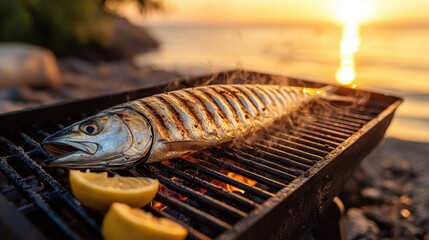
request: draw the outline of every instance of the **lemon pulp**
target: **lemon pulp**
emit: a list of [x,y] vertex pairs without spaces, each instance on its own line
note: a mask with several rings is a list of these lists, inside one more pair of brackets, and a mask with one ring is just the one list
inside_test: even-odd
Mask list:
[[165,218],[158,218],[138,208],[133,208],[121,203],[113,203],[103,220],[102,229],[104,239],[109,240],[117,240],[122,239],[135,240],[139,239],[152,240],[180,240],[185,238],[187,234],[187,230],[184,227],[177,223]]
[[69,178],[72,191],[74,195],[83,205],[96,210],[104,211],[108,209],[113,202],[118,202],[125,203],[133,207],[141,207],[149,203],[155,196],[158,190],[159,184],[158,180],[144,177],[125,177],[116,175],[112,177],[108,176],[107,172],[98,173],[90,172],[81,172],[77,170],[71,170],[69,174]]

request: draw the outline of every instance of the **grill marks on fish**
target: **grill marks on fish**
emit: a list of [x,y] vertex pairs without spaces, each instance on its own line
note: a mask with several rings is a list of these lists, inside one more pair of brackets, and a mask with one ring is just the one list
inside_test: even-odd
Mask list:
[[199,99],[207,111],[210,119],[214,120],[214,134],[218,135],[219,136],[230,136],[230,131],[231,133],[232,128],[231,124],[227,121],[225,114],[219,109],[215,102],[213,102],[211,98],[207,97],[201,89],[195,88],[191,90],[189,89],[185,90],[192,94],[195,98]]
[[297,106],[298,102],[306,101],[309,94],[303,93],[302,88],[289,87],[274,85],[213,85],[174,91],[137,100],[130,104],[152,121],[153,127],[159,134],[160,140],[172,142],[177,141],[203,141],[216,143],[244,135],[286,114]]
[[252,88],[249,88],[252,93],[259,98],[263,105],[262,111],[263,110],[265,115],[267,116],[276,117],[274,118],[278,117],[278,113],[279,114],[275,106],[271,101],[271,100],[263,91],[259,90],[259,91],[254,88],[254,87],[250,87]]
[[189,138],[194,138],[201,137],[200,133],[202,130],[201,121],[196,117],[194,112],[190,111],[186,101],[172,94],[162,94],[162,99],[168,104],[170,109],[174,116],[175,121],[184,129],[186,137]]
[[165,93],[164,95],[160,95],[154,96],[161,104],[161,109],[163,106],[167,110],[165,113],[166,121],[170,122],[171,129],[170,127],[169,130],[170,132],[179,131],[182,137],[184,138],[188,138],[189,134],[185,126],[184,127],[184,122],[180,118],[179,114],[176,110],[169,102],[165,100]]
[[269,98],[271,102],[270,106],[272,107],[275,112],[276,115],[280,114],[280,110],[279,112],[281,106],[278,100],[269,89],[265,89],[258,86],[255,86],[256,89],[260,91],[264,94]]
[[295,100],[292,96],[292,94],[293,90],[290,90],[286,91],[285,89],[281,88],[279,90],[280,94],[284,97],[289,106],[293,107],[294,106],[296,105]]
[[222,100],[222,103],[225,109],[228,113],[229,119],[233,118],[235,130],[236,128],[240,133],[244,133],[247,122],[244,116],[242,108],[240,108],[240,105],[236,105],[239,101],[229,92],[215,86],[211,89],[215,94],[215,96]]
[[161,138],[168,139],[169,139],[169,136],[168,129],[162,117],[158,112],[157,109],[154,108],[145,101],[148,98],[143,98],[145,99],[139,99],[132,102],[133,106],[135,103],[137,107],[136,111],[147,116],[147,118],[153,121],[153,123],[154,123],[152,127],[157,128],[159,134],[160,134]]
[[225,101],[223,97],[217,93],[214,89],[210,88],[206,88],[204,89],[200,89],[201,92],[206,96],[210,103],[214,106],[215,110],[215,114],[219,115],[219,119],[222,120],[222,125],[219,125],[220,128],[223,125],[227,126],[226,133],[228,136],[235,137],[236,133],[236,131],[240,131],[240,125],[241,125],[237,120],[236,114],[233,113],[233,109],[229,107],[229,104]]
[[185,126],[187,126],[190,130],[190,132],[196,132],[193,130],[198,130],[202,131],[206,129],[203,128],[202,120],[198,117],[196,112],[191,109],[193,109],[191,104],[185,99],[178,94],[176,93],[170,93],[168,95],[175,104],[175,107],[177,107],[180,115],[184,122]]
[[293,89],[291,90],[289,95],[290,95],[294,103],[297,104],[299,103],[299,99],[298,94],[295,90],[296,89]]
[[256,117],[265,115],[266,106],[265,105],[261,100],[261,99],[252,93],[247,87],[242,87],[244,88],[236,88],[240,91],[245,95],[247,96],[251,103],[255,106],[256,110],[256,114],[253,116]]
[[239,118],[240,122],[241,123],[240,128],[243,134],[250,129],[254,129],[254,124],[253,119],[250,118],[250,114],[243,103],[241,102],[244,101],[244,100],[237,96],[238,94],[237,92],[233,90],[228,87],[220,86],[215,86],[215,90],[223,96],[226,100],[233,111],[237,116]]
[[284,101],[286,100],[279,90],[278,88],[269,88],[268,90],[277,98],[279,103],[281,107],[281,109],[286,108],[284,107],[288,104]]
[[211,111],[208,109],[203,99],[202,99],[193,92],[191,91],[182,90],[184,91],[178,91],[177,93],[186,98],[186,100],[192,102],[193,104],[187,106],[190,106],[190,110],[194,112],[197,117],[199,118],[201,126],[205,131],[202,133],[204,137],[202,138],[209,140],[216,139],[217,135],[218,127],[214,118]]
[[258,105],[254,103],[250,97],[240,88],[234,87],[235,86],[231,87],[236,93],[239,98],[240,98],[240,103],[241,101],[242,105],[246,107],[246,109],[249,113],[251,118],[254,119],[258,116],[259,112]]

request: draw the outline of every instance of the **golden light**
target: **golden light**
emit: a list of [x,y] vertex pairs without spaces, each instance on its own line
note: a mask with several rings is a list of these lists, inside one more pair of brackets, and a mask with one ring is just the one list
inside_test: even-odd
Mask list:
[[409,210],[405,209],[401,209],[400,212],[401,216],[405,218],[408,218],[411,214],[411,212]]
[[[252,186],[256,185],[257,182],[255,181],[238,174],[232,172],[228,172],[227,175],[229,177],[247,184],[248,185]],[[232,192],[236,191],[242,193],[240,194],[244,194],[245,192],[245,191],[239,188],[237,188],[231,185],[227,184],[226,185],[226,190],[230,192]]]
[[359,30],[359,26],[356,24],[346,23],[343,28],[343,34],[342,39],[340,43],[340,64],[339,68],[336,73],[335,77],[337,81],[341,84],[346,85],[351,85],[354,81],[356,77],[354,57],[359,48],[360,43]]
[[335,15],[341,22],[346,24],[349,23],[354,23],[356,24],[368,18],[370,14],[371,10],[371,5],[370,1],[366,0],[344,0],[340,2],[336,6],[334,10]]
[[356,87],[354,83],[356,76],[354,59],[360,45],[359,23],[368,17],[370,13],[370,2],[363,0],[355,1],[357,0],[345,0],[340,2],[335,9],[335,15],[343,24],[343,35],[340,44],[340,59],[341,61],[338,69],[335,75],[336,80],[341,84]]
[[342,39],[340,43],[340,48],[341,56],[348,56],[356,53],[359,47],[360,43],[359,30],[359,25],[355,24],[348,23],[344,25],[343,30],[343,35]]
[[344,85],[348,85],[352,84],[355,79],[356,76],[355,71],[353,66],[340,66],[340,67],[337,71],[335,76],[337,81],[341,84]]

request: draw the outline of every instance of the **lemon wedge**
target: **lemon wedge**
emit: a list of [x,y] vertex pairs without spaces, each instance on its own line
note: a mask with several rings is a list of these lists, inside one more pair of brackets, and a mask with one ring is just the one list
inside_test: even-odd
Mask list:
[[143,239],[148,240],[180,240],[185,238],[187,234],[187,230],[184,227],[177,223],[165,218],[158,218],[149,213],[137,208],[133,208],[121,203],[113,203],[103,220],[102,229],[103,236],[105,240],[120,240],[124,239],[131,240],[139,240]]
[[95,210],[104,211],[109,209],[110,205],[114,202],[118,202],[125,203],[133,207],[141,207],[149,203],[155,196],[158,190],[159,184],[158,180],[144,177],[129,177],[117,176],[109,177],[107,172],[98,173],[92,172],[81,172],[77,170],[70,170],[69,179],[72,191],[75,197],[84,205]]

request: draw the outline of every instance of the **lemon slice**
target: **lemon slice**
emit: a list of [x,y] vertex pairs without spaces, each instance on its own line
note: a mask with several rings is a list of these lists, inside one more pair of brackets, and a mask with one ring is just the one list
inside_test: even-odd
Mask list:
[[81,172],[77,170],[71,170],[69,174],[69,178],[73,194],[83,205],[96,210],[104,211],[108,209],[113,202],[118,202],[125,203],[133,207],[141,207],[149,203],[155,196],[158,190],[159,184],[158,180],[144,177],[125,177],[119,176],[109,177],[107,172],[98,173],[90,172]]
[[165,218],[158,218],[153,216],[153,215],[138,208],[133,208],[121,203],[113,203],[103,220],[102,229],[103,236],[105,240],[120,240],[124,239],[131,240],[139,240],[143,239],[148,240],[178,240],[183,239],[187,236],[187,231],[184,227],[177,223]]

